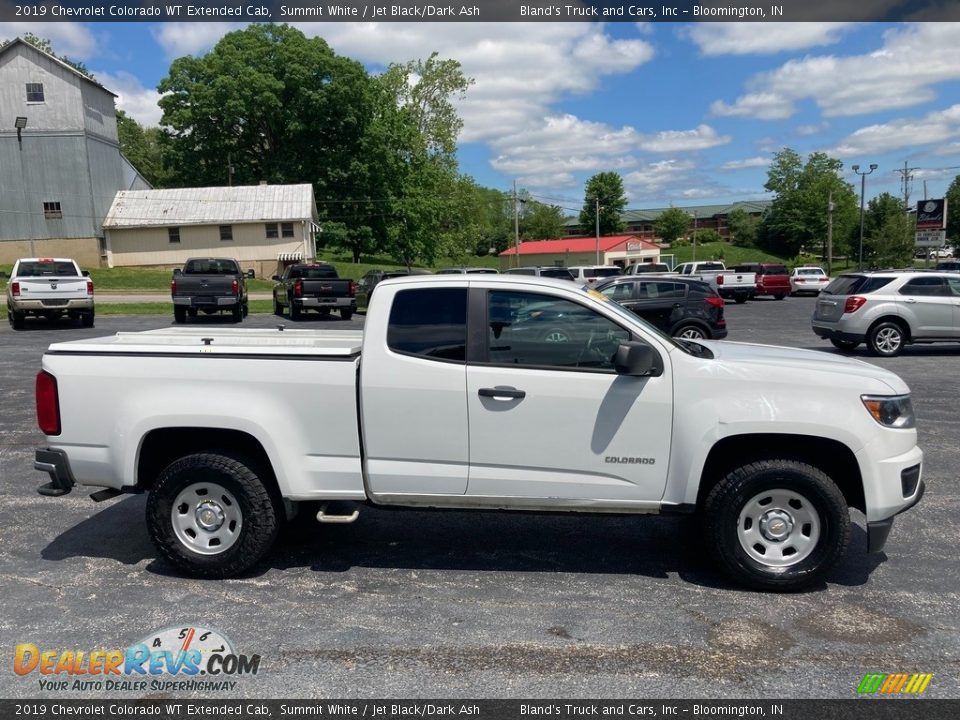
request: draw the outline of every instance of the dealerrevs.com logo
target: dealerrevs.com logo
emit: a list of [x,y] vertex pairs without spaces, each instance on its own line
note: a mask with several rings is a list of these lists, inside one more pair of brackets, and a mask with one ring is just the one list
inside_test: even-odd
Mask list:
[[929,673],[867,673],[861,681],[857,689],[857,694],[873,694],[894,695],[905,694],[912,695],[924,693],[933,678],[933,674]]
[[16,676],[37,677],[40,691],[187,691],[233,691],[238,684],[237,677],[258,674],[261,658],[259,654],[246,655],[237,653],[228,639],[217,631],[196,626],[168,628],[149,635],[125,649],[74,650],[42,649],[33,643],[16,644],[13,668]]

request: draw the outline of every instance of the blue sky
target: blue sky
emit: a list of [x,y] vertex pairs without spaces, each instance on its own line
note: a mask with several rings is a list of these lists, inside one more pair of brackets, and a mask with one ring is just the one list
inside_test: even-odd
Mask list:
[[[298,23],[307,35],[324,37],[337,53],[362,61],[373,72],[395,62],[427,57],[432,50],[458,60],[475,83],[458,107],[465,122],[460,151],[461,169],[487,186],[508,190],[514,180],[537,197],[575,211],[582,202],[584,181],[595,172],[614,170],[622,174],[632,207],[679,206],[769,197],[762,188],[771,154],[786,146],[805,154],[819,149],[843,160],[848,179],[860,185],[849,166],[879,164],[867,184],[867,198],[883,191],[901,194],[899,167],[915,168],[911,199],[922,198],[925,180],[929,197],[940,197],[960,170],[960,63],[956,46],[960,24],[722,23],[679,24],[499,23]],[[206,53],[224,33],[241,26],[224,23],[0,23],[0,39],[31,31],[52,41],[57,52],[84,62],[104,85],[120,96],[118,106],[147,125],[160,122],[156,86],[176,56]]]

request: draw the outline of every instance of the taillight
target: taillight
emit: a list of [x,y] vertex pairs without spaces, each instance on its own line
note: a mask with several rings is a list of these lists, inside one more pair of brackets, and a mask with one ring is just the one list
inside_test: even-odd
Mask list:
[[866,303],[867,299],[860,296],[851,296],[846,299],[844,309],[844,313],[851,313],[855,312]]
[[301,279],[297,279],[294,284],[294,288],[293,289],[295,297],[302,297],[303,293],[303,284]]
[[91,296],[94,294],[94,285],[92,281],[91,280],[87,280],[86,286],[88,295]]
[[349,289],[349,296],[354,297],[359,286],[354,282],[350,280]]
[[57,384],[55,377],[46,371],[41,371],[36,375],[35,391],[38,426],[45,435],[59,435],[61,431]]
[[723,308],[725,305],[724,301],[721,297],[717,296],[707,296],[705,299],[706,303],[714,307],[719,308]]
[[231,287],[231,293],[235,296],[239,294],[239,284],[238,280],[234,279],[232,282]]
[[11,291],[13,296],[20,296],[20,282],[11,282]]
[[177,285],[176,279],[172,279],[170,285],[171,295],[174,296],[176,295]]
[[723,285],[724,283],[724,276],[722,275],[717,275],[717,285]]

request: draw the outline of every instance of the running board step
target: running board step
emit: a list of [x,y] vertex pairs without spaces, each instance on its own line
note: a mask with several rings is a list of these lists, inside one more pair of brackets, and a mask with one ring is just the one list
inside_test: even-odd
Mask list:
[[328,512],[330,506],[326,505],[322,505],[316,517],[318,522],[323,523],[332,523],[347,524],[355,522],[359,515],[359,510],[354,510],[348,514],[336,514]]

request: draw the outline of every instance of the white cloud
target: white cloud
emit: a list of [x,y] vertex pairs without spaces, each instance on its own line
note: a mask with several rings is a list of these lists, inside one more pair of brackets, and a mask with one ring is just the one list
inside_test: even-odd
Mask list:
[[747,82],[747,92],[732,103],[717,101],[710,107],[714,114],[744,116],[761,119],[782,119],[795,114],[797,101],[812,99],[826,116],[850,116],[907,107],[932,100],[935,96],[933,86],[941,82],[960,79],[960,64],[956,60],[956,25],[951,23],[924,23],[886,31],[882,47],[866,54],[842,57],[832,55],[807,57],[789,61],[776,70],[756,75]]
[[145,126],[159,126],[162,112],[157,103],[161,94],[154,89],[144,87],[138,78],[124,71],[120,71],[114,74],[100,71],[93,71],[98,81],[109,90],[118,95],[116,102],[117,107]]
[[640,149],[651,152],[664,153],[672,153],[707,149],[731,142],[731,136],[719,136],[713,128],[704,123],[692,130],[676,131],[663,131],[641,141],[639,145]]
[[932,112],[921,118],[903,118],[880,124],[875,124],[859,129],[845,138],[829,152],[839,157],[846,157],[885,153],[900,148],[940,143],[960,137],[960,103],[942,110]]
[[829,127],[829,123],[825,122],[821,122],[823,123],[798,126],[796,129],[796,133],[801,136],[810,136],[818,134]]
[[31,33],[41,38],[49,40],[56,54],[66,56],[73,60],[85,61],[95,54],[97,49],[97,41],[93,33],[84,25],[78,23],[62,22],[5,22],[0,24],[0,40],[10,40],[16,37],[21,37],[27,33]]
[[756,157],[741,160],[729,161],[721,166],[721,170],[735,170],[752,168],[767,167],[770,163],[772,159],[765,157],[758,156]]
[[732,23],[704,22],[691,25],[684,33],[698,46],[701,53],[706,56],[731,55],[768,54],[834,44],[838,42],[850,23],[780,23],[772,22],[760,24],[748,22]]
[[226,33],[245,27],[243,23],[211,22],[169,22],[157,24],[152,31],[156,41],[164,50],[168,58],[174,58],[186,55],[198,55],[209,51]]

